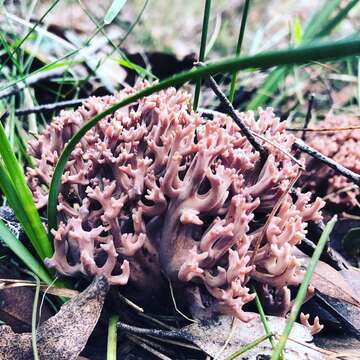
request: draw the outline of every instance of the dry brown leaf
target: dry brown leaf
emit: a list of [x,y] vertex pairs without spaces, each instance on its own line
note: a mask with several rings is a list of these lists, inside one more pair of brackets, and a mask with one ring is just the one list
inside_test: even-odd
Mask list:
[[[73,360],[77,359],[80,353],[84,348],[97,322],[101,312],[106,294],[109,288],[108,282],[105,277],[97,277],[87,289],[71,300],[63,305],[58,313],[40,325],[36,333],[38,353],[41,360]],[[0,360],[28,360],[33,359],[33,354],[31,338],[31,333],[20,334],[14,333],[9,326],[5,325],[0,326]]]
[[[360,300],[359,298],[342,274],[342,273],[336,270],[324,262],[319,261],[316,267],[311,280],[310,284],[317,290],[321,293],[329,296],[346,302],[356,306],[360,307]],[[302,259],[305,266],[307,266],[310,260],[310,258],[299,250],[296,251],[296,256]]]
[[[258,316],[247,324],[236,320],[233,325],[233,319],[228,316],[221,316],[217,319],[213,321],[209,321],[205,323],[201,322],[194,323],[182,329],[182,333],[187,334],[186,338],[194,343],[206,353],[211,356],[219,360],[228,358],[231,354],[238,350],[243,346],[248,344],[264,335],[264,328],[260,318]],[[329,353],[308,343],[312,341],[312,337],[308,329],[301,324],[295,323],[290,336],[291,340],[286,343],[285,356],[286,360],[297,359],[324,359],[324,354],[329,355]],[[263,355],[271,355],[272,349],[270,342],[267,340],[243,354],[245,359],[253,360],[258,359],[259,354]],[[267,316],[271,332],[275,334],[281,334],[286,323],[286,319],[272,316]]]

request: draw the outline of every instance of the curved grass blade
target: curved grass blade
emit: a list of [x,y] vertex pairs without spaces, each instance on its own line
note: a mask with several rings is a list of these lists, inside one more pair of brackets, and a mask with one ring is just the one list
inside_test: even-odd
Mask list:
[[283,333],[280,338],[278,343],[272,354],[271,360],[276,360],[280,359],[282,353],[285,348],[286,343],[292,329],[293,325],[297,318],[306,295],[307,291],[309,285],[314,271],[318,261],[327,242],[330,234],[337,220],[335,215],[326,225],[322,234],[319,240],[309,264],[306,272],[305,277],[299,289],[296,297],[291,311],[285,326]]
[[54,172],[49,192],[48,209],[48,226],[49,232],[56,227],[56,214],[57,200],[62,176],[67,162],[74,148],[84,135],[89,130],[102,119],[106,116],[111,114],[122,107],[126,106],[144,97],[169,87],[183,84],[187,81],[199,78],[221,72],[233,72],[240,69],[257,68],[266,68],[279,65],[306,63],[312,61],[323,61],[336,58],[360,54],[360,39],[328,43],[320,45],[312,45],[279,51],[262,53],[254,56],[240,57],[233,57],[210,63],[204,65],[175,75],[165,79],[154,85],[146,88],[110,107],[89,120],[70,140],[61,154]]
[[[211,0],[206,0],[204,11],[203,23],[202,28],[202,32],[199,57],[199,62],[203,62],[205,58],[206,46],[207,37],[209,20],[210,14],[211,4]],[[200,95],[201,85],[201,78],[197,78],[196,85],[193,103],[193,109],[195,110],[197,109]]]
[[24,264],[35,274],[43,281],[49,285],[52,281],[50,276],[42,264],[38,262],[38,261],[29,251],[15,235],[8,229],[4,222],[0,218],[0,240],[4,242],[9,249],[18,257],[19,257]]
[[[52,245],[47,235],[33,200],[32,195],[27,185],[23,171],[15,156],[14,152],[12,150],[3,127],[0,122],[0,154],[4,163],[7,172],[12,182],[20,204],[24,211],[23,217],[24,215],[30,224],[32,230],[28,235],[39,256],[43,260],[47,257],[51,257],[52,253]],[[25,227],[25,231],[30,229]]]

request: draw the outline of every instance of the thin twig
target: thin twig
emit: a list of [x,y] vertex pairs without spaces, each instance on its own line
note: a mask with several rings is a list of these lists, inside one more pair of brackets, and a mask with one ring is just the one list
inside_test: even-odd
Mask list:
[[266,149],[256,140],[254,136],[251,132],[245,125],[235,111],[234,107],[232,105],[220,88],[212,76],[209,76],[208,81],[211,88],[219,99],[224,108],[226,112],[234,121],[239,127],[244,136],[245,136],[256,151],[258,151],[263,162],[265,162],[268,156]]
[[344,131],[355,130],[360,129],[360,125],[355,125],[351,126],[334,128],[308,128],[310,127],[304,128],[286,128],[287,131],[292,131],[296,132],[298,131],[313,132],[317,132],[322,133]]
[[[272,210],[265,223],[259,236],[256,240],[250,260],[248,265],[251,266],[254,264],[256,255],[260,247],[262,240],[264,237],[266,233],[268,227],[271,221],[282,204],[284,199],[288,194],[300,176],[301,174],[301,169],[299,169],[296,177],[293,178],[289,184],[286,190],[278,199]],[[245,281],[246,284],[249,281],[250,277],[248,276]]]
[[63,109],[69,107],[76,107],[82,105],[82,103],[86,100],[88,99],[85,98],[83,99],[75,99],[57,102],[48,104],[44,104],[31,108],[27,108],[19,109],[15,110],[15,115],[18,116],[24,116],[29,114],[38,113],[51,112],[56,110]]
[[[311,94],[309,98],[307,113],[305,119],[304,123],[303,128],[307,128],[311,119],[312,115],[312,109],[314,104],[315,96],[314,94]],[[301,138],[304,142],[306,137],[306,132],[303,131],[301,135]]]
[[187,320],[191,322],[196,323],[197,321],[187,316],[178,308],[174,294],[173,288],[172,285],[171,281],[167,276],[167,280],[168,280],[171,297],[174,305],[175,310],[183,317]]
[[136,304],[132,301],[124,296],[120,293],[118,293],[118,295],[121,301],[122,301],[130,307],[131,307],[136,311],[140,313],[144,313],[144,309]]
[[142,335],[146,335],[155,337],[160,338],[171,338],[176,339],[187,340],[187,337],[185,333],[181,330],[165,330],[157,329],[143,328],[126,324],[119,322],[117,325],[118,329],[131,333]]
[[301,170],[305,170],[305,168],[303,164],[285,149],[283,148],[278,144],[272,141],[264,136],[257,133],[251,130],[249,131],[256,137],[269,144],[285,155],[300,167]]
[[183,347],[189,349],[198,351],[202,351],[200,348],[194,345],[187,343],[175,340],[171,340],[166,338],[162,338],[160,339],[155,337],[151,335],[147,335],[151,338],[155,339],[164,343],[166,343]]
[[165,355],[148,345],[143,342],[143,341],[136,337],[127,335],[128,339],[146,350],[159,358],[159,359],[164,360],[171,360],[171,358]]
[[20,81],[12,86],[8,87],[7,86],[4,90],[0,91],[0,99],[2,99],[17,94],[23,90],[27,87],[34,85],[39,82],[43,80],[49,79],[55,76],[62,74],[64,70],[61,68],[55,68],[57,69],[53,69],[46,72],[39,72],[34,74],[30,76],[25,80]]
[[322,162],[337,172],[350,180],[357,185],[360,186],[360,175],[346,168],[337,162],[326,156],[321,153],[303,142],[301,139],[297,139],[293,146],[293,147],[302,151],[308,154],[318,160]]
[[233,336],[236,328],[237,322],[236,324],[236,319],[234,316],[232,319],[232,322],[229,334],[224,344],[216,354],[214,358],[214,360],[218,360],[223,353],[227,347]]
[[154,317],[144,313],[139,312],[138,315],[148,320],[169,330],[176,330],[176,328],[165,323],[155,318]]

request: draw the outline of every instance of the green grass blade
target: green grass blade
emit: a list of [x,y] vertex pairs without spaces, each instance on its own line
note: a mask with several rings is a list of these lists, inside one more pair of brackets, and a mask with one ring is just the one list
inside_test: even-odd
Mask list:
[[309,264],[303,281],[301,284],[294,302],[292,309],[288,318],[283,332],[276,347],[273,352],[271,360],[276,360],[280,359],[282,353],[285,348],[286,343],[291,331],[294,324],[297,318],[306,295],[307,291],[309,285],[314,271],[318,261],[327,242],[330,234],[337,220],[335,215],[327,224],[319,240]]
[[319,10],[314,14],[309,22],[306,27],[304,35],[304,39],[310,39],[315,37],[316,33],[320,32],[322,27],[325,26],[331,15],[341,3],[341,0],[331,0],[333,1],[329,1],[324,5],[326,6],[320,6]]
[[290,67],[279,67],[272,72],[267,78],[264,83],[257,91],[257,95],[249,102],[247,106],[247,110],[252,110],[256,109],[264,104],[270,97],[274,95],[279,85],[279,83],[283,81],[286,77],[290,70]]
[[133,30],[135,27],[139,22],[149,2],[149,0],[145,0],[141,9],[138,15],[127,31],[118,44],[118,47],[121,47],[122,45]]
[[107,360],[116,360],[117,358],[117,324],[119,317],[118,315],[114,315],[110,317],[108,327],[107,351]]
[[[249,6],[250,4],[250,0],[246,0],[244,6],[242,17],[239,34],[236,50],[236,56],[240,56],[241,48],[244,36],[247,18]],[[229,100],[232,104],[234,98],[237,75],[237,72],[233,72],[231,82],[230,89]]]
[[32,341],[32,348],[33,352],[34,360],[40,360],[39,353],[38,355],[37,340],[37,314],[38,306],[40,291],[40,281],[38,277],[34,274],[31,274],[34,278],[36,282],[36,288],[34,296],[33,306],[32,313],[31,331],[32,337],[31,335]]
[[122,107],[126,106],[144,97],[169,87],[183,84],[187,81],[195,79],[220,72],[233,72],[240,69],[257,68],[267,68],[280,65],[306,63],[312,61],[323,61],[336,58],[356,55],[360,53],[360,39],[352,40],[342,41],[319,45],[312,45],[279,51],[262,53],[254,56],[240,57],[234,57],[206,64],[200,67],[185,71],[165,79],[154,85],[146,88],[126,98],[97,115],[84,124],[80,130],[71,138],[61,154],[54,172],[49,192],[48,209],[48,227],[49,231],[56,227],[56,214],[57,200],[62,176],[67,162],[74,148],[84,135],[89,130],[102,119],[106,116],[111,114]]
[[[15,54],[15,53],[21,46],[29,37],[36,29],[39,24],[41,24],[44,19],[52,10],[57,4],[60,0],[55,0],[46,11],[34,25],[30,30],[21,40],[16,46],[11,53],[11,56]],[[9,56],[1,65],[0,68],[0,73],[3,68],[7,63],[10,58]]]
[[358,107],[360,111],[360,56],[358,59],[358,66],[357,83],[358,83],[357,90],[357,95]]
[[269,340],[271,344],[273,349],[275,348],[275,344],[272,333],[271,332],[267,318],[257,293],[253,285],[252,288],[252,292],[254,292],[256,294],[255,301],[256,306],[262,323],[266,334],[267,335],[269,336]]
[[[0,189],[5,196],[8,203],[14,212],[22,227],[25,232],[29,237],[35,237],[30,223],[27,218],[24,210],[18,197],[16,190],[12,181],[7,171],[0,160]],[[33,244],[34,248],[37,252],[41,250],[37,245],[38,244]]]
[[25,212],[25,214],[34,232],[28,235],[31,242],[37,251],[39,256],[43,260],[47,257],[51,257],[52,253],[52,245],[47,235],[33,200],[32,195],[27,185],[23,171],[18,162],[13,151],[12,150],[7,138],[2,124],[0,122],[0,153],[7,171],[16,191],[19,200]]
[[[307,26],[302,37],[302,45],[307,44],[317,37],[323,37],[329,34],[337,24],[341,22],[346,17],[348,13],[358,0],[352,0],[344,9],[340,10],[334,18],[330,19],[331,15],[340,4],[341,0],[333,0],[328,2],[324,8],[320,8],[314,15]],[[284,80],[291,70],[291,68],[289,67],[285,69],[278,69],[269,75],[262,86],[258,89],[257,94],[247,105],[247,110],[252,110],[264,105],[268,101],[269,97],[268,94],[273,94],[278,88],[280,83]]]
[[332,18],[316,36],[319,37],[325,36],[330,33],[332,29],[333,29],[345,18],[350,11],[355,5],[359,4],[359,0],[353,0],[349,2],[347,6],[346,6],[341,10],[338,13],[334,18]]
[[296,46],[300,45],[302,38],[302,28],[299,16],[296,16],[294,27],[294,36],[295,44]]
[[233,360],[237,358],[244,353],[255,347],[267,339],[272,335],[270,334],[265,334],[265,335],[242,347],[237,351],[230,355],[226,360]]
[[43,281],[49,284],[53,281],[52,280],[49,274],[42,264],[36,259],[22,243],[7,227],[4,222],[0,218],[0,238],[13,253],[35,274]]
[[123,7],[126,3],[127,0],[114,0],[112,4],[106,14],[104,18],[104,24],[108,25],[109,24],[113,22],[113,21],[118,15]]
[[[211,4],[211,0],[206,0],[205,4],[203,20],[201,40],[199,58],[199,62],[203,62],[205,58],[206,46],[207,37],[208,31],[208,27],[210,14]],[[202,83],[201,78],[198,78],[196,82],[195,94],[194,95],[193,106],[194,110],[196,110],[198,106],[200,96],[201,84]]]

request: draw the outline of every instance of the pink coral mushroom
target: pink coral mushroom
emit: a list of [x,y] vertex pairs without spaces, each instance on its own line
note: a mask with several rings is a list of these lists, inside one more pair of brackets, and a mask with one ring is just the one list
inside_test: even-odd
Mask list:
[[[360,129],[340,130],[335,130],[339,128],[355,127],[360,125],[359,117],[342,114],[335,115],[331,112],[320,124],[312,127],[318,127],[319,129],[336,129],[333,131],[308,133],[306,139],[307,143],[325,155],[333,159],[342,165],[354,172],[360,174]],[[334,204],[341,204],[350,208],[359,207],[360,191],[359,187],[353,184],[343,176],[334,173],[334,171],[328,167],[321,164],[313,158],[307,158],[307,163],[308,173],[304,178],[304,182],[311,190],[325,190],[325,199]]]
[[[264,164],[229,116],[218,115],[211,121],[207,121],[189,109],[190,98],[187,93],[171,88],[145,98],[106,117],[88,132],[73,152],[63,176],[58,208],[59,227],[54,233],[55,252],[53,258],[47,260],[47,265],[66,275],[81,273],[91,276],[104,273],[112,284],[137,284],[140,289],[155,287],[165,273],[175,286],[196,294],[199,307],[210,307],[212,311],[234,315],[245,322],[252,318],[241,308],[255,297],[245,285],[249,278],[283,291],[290,285],[297,285],[304,279],[300,261],[292,254],[292,249],[305,237],[307,221],[322,219],[319,210],[324,204],[320,199],[310,204],[310,194],[285,195],[277,213],[270,220],[252,264],[253,246],[263,232],[265,224],[272,210],[298,173],[298,167],[285,154],[269,144],[264,143],[269,155]],[[39,209],[46,206],[49,183],[59,155],[67,142],[84,123],[98,113],[137,90],[128,88],[115,95],[89,99],[75,111],[61,113],[29,147],[37,163],[36,167],[28,170],[28,181]],[[272,142],[290,152],[294,138],[285,132],[285,123],[280,122],[270,109],[260,110],[257,121],[252,112],[239,114],[246,125]]]

